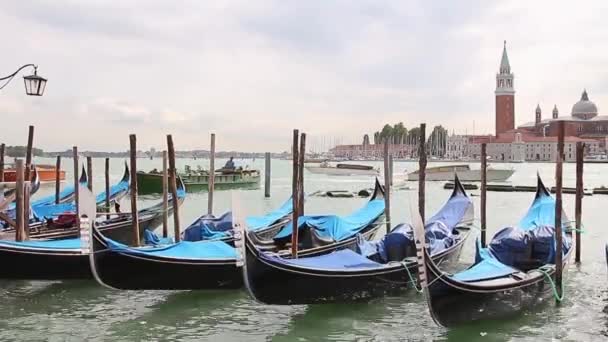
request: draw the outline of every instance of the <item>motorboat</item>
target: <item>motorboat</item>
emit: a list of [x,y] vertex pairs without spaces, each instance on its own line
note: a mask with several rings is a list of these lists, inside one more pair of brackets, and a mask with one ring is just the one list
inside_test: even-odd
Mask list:
[[[425,172],[425,181],[448,181],[453,179],[455,172],[461,181],[476,182],[481,181],[481,169],[471,169],[468,164],[456,164],[454,165],[446,165],[427,168]],[[515,171],[514,169],[496,169],[488,165],[486,172],[486,179],[488,182],[497,181],[505,181],[510,178]],[[411,172],[407,174],[407,179],[410,181],[418,181],[419,171]]]

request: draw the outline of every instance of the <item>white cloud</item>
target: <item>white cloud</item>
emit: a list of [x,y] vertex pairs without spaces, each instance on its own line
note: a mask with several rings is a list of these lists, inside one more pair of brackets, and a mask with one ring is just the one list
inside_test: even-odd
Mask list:
[[82,149],[126,150],[129,133],[137,133],[142,144],[162,147],[165,133],[173,133],[178,148],[205,148],[209,131],[217,133],[219,150],[283,150],[289,145],[291,128],[300,128],[320,140],[342,138],[344,142],[359,142],[362,135],[381,128],[383,124],[403,121],[408,128],[424,121],[429,125],[440,124],[457,131],[472,130],[474,121],[477,132],[492,132],[494,124],[494,80],[504,39],[508,40],[509,56],[516,75],[516,120],[521,123],[532,118],[537,101],[548,116],[555,102],[563,113],[568,112],[584,86],[601,110],[608,101],[606,76],[608,51],[602,44],[608,36],[608,26],[604,23],[605,2],[568,3],[504,1],[496,4],[484,1],[435,2],[409,1],[248,1],[214,2],[184,1],[177,3],[161,1],[36,1],[20,2],[0,0],[0,31],[7,32],[2,43],[13,48],[3,51],[3,70],[7,73],[22,64],[32,62],[40,64],[39,74],[49,78],[46,96],[37,99],[25,97],[19,79],[0,93],[0,114],[11,127],[4,130],[1,139],[11,144],[22,143],[28,124],[37,124],[37,143],[46,149],[66,148],[77,143]]

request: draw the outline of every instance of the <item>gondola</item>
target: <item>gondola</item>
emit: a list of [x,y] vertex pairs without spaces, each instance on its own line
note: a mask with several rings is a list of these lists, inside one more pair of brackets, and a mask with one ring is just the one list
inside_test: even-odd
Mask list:
[[[113,241],[107,237],[95,227],[92,227],[90,259],[94,276],[99,283],[109,288],[135,290],[178,289],[227,289],[240,288],[243,283],[242,273],[237,266],[236,249],[224,241],[184,241],[164,246],[152,248],[146,247],[129,247]],[[316,228],[312,225],[316,223],[320,229],[325,228],[320,218],[325,218],[326,222],[336,224],[345,221],[335,216],[304,216],[299,219],[302,235],[309,241],[300,241],[303,247],[299,255],[316,255],[330,252],[338,248],[353,247],[356,243],[356,234],[360,233],[370,237],[377,231],[378,224],[384,213],[384,202],[381,187],[377,187],[377,191],[368,204],[350,216],[350,226],[344,226],[345,231],[339,231],[340,235],[317,235],[317,239],[323,239],[324,243],[312,243],[313,237],[306,237],[306,233]],[[353,235],[345,234],[346,229]],[[286,239],[281,234],[278,239]],[[337,240],[330,240],[333,236]],[[283,243],[284,248],[289,247]]]
[[[482,248],[478,239],[477,244],[475,263],[465,270],[452,274],[442,271],[429,256],[428,249],[416,238],[419,266],[419,273],[432,318],[439,325],[447,327],[479,320],[495,320],[512,316],[551,300],[553,293],[553,278],[555,271],[555,232],[554,227],[556,202],[544,185],[539,176],[536,195],[527,213],[520,221],[517,226],[504,228],[496,233],[487,248]],[[564,253],[563,264],[565,270],[574,249],[570,226],[562,223],[564,231],[563,248]],[[568,222],[566,216],[562,214],[563,222]]]
[[[73,201],[75,194],[74,185],[64,187],[60,192],[59,197],[59,203],[67,203]],[[31,206],[35,208],[35,207],[39,206],[57,204],[55,194],[52,194],[35,200],[31,202]],[[88,176],[84,167],[83,166],[79,182],[81,184],[86,184],[88,181]]]
[[[415,285],[417,267],[412,227],[408,224],[401,224],[396,227],[380,241],[372,242],[360,239],[356,250],[342,249],[325,255],[290,259],[259,250],[248,236],[251,232],[244,233],[245,243],[242,253],[244,260],[243,274],[248,292],[257,301],[267,304],[286,304],[290,305],[341,302],[348,302],[383,296]],[[470,226],[474,217],[474,206],[457,177],[454,190],[445,204],[425,225],[426,237],[433,247],[432,257],[438,264],[457,259],[470,230]]]
[[[120,213],[100,214],[96,221],[96,225],[102,233],[113,240],[126,243],[132,241],[132,235],[131,228],[132,224],[130,212]],[[159,202],[154,205],[138,211],[138,215],[140,230],[140,237],[144,239],[144,233],[146,229],[152,231],[162,224],[162,202]],[[72,225],[66,228],[57,228],[47,225],[39,228],[35,227],[30,231],[30,238],[41,239],[62,239],[79,237],[79,228]],[[183,203],[186,195],[185,187],[180,178],[177,178],[177,199],[179,204]],[[173,211],[173,200],[171,194],[169,194],[168,214],[171,215]]]
[[[30,210],[31,218],[36,219],[33,215],[34,215],[34,209],[44,207],[48,205],[55,205],[55,194],[49,195],[39,199],[32,199],[30,203]],[[74,195],[73,186],[68,189],[64,189],[64,191],[60,192],[60,205],[61,205],[72,200]],[[14,219],[15,217],[16,204],[13,201],[7,208],[6,213],[10,218]],[[34,176],[32,178],[33,185],[32,189],[38,190],[40,187],[40,183],[36,167],[32,171],[35,172]],[[87,176],[83,166],[83,172],[79,180],[79,184],[87,184]],[[11,189],[11,194],[12,196],[16,189]]]
[[[374,192],[366,204],[352,214],[344,216],[330,215],[306,215],[298,218],[298,256],[305,256],[321,255],[342,248],[356,249],[358,236],[366,240],[372,240],[379,228],[384,218],[385,205],[384,196],[384,189],[376,178]],[[289,257],[291,246],[291,236],[293,229],[293,219],[277,231],[254,232],[247,235],[250,240],[260,251],[274,252],[284,257]]]
[[[217,217],[213,215],[206,214],[198,218],[183,231],[180,238],[184,241],[221,240],[234,246],[234,235],[232,217],[232,212],[229,211]],[[292,219],[293,203],[291,197],[278,208],[271,212],[261,216],[250,216],[245,219],[250,231],[255,231],[258,236],[263,239],[271,238],[284,226]]]
[[[57,204],[44,204],[32,205],[30,211],[31,215],[29,224],[30,238],[37,239],[52,237],[53,234],[58,234],[56,238],[63,238],[77,235],[77,229],[73,226],[76,221],[75,213],[76,209],[74,201]],[[110,187],[110,203],[114,203],[118,201],[129,192],[130,175],[128,166],[125,162],[125,168],[122,179],[116,184]],[[95,199],[97,206],[104,206],[106,194],[103,190]],[[84,166],[78,184],[86,186],[88,179]],[[4,231],[4,239],[7,239],[6,234],[14,233],[14,229],[10,228]],[[14,206],[9,216],[14,216]],[[66,229],[69,231],[71,227],[71,232],[66,235]]]
[[[85,246],[79,237],[80,233],[77,227],[61,231],[49,232],[40,235],[48,238],[44,240],[32,240],[20,242],[0,240],[0,279],[45,280],[80,279],[88,279],[92,278],[88,254],[82,247]],[[132,234],[131,215],[113,215],[110,220],[105,219],[105,214],[96,220],[100,231],[120,241],[130,241]],[[144,229],[159,225],[162,221],[162,202],[154,206],[139,211],[139,222],[142,238]],[[185,196],[185,190],[180,180],[178,190],[178,200],[181,204]],[[81,185],[81,199],[88,190]],[[169,208],[172,208],[172,196],[169,195]],[[95,198],[91,193],[92,200],[94,204]]]
[[[76,208],[74,201],[70,201],[59,204],[33,205],[32,208],[34,218],[40,222],[45,222],[46,220],[56,218],[59,214],[69,212],[74,213]],[[120,181],[110,187],[109,192],[109,196],[110,204],[117,202],[129,193],[130,176],[128,164],[125,163],[123,175]],[[103,207],[105,204],[106,194],[105,189],[96,196],[95,200],[98,207]],[[87,184],[87,176],[84,167],[79,182],[81,184]]]

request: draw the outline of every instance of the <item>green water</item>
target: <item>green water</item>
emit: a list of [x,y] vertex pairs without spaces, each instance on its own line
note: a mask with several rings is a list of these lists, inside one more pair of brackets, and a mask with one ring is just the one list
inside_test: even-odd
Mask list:
[[[406,340],[500,341],[507,340],[606,340],[608,335],[608,293],[606,289],[607,270],[604,253],[604,244],[608,237],[605,224],[608,196],[597,195],[584,198],[583,207],[584,232],[582,239],[582,265],[571,265],[565,281],[565,301],[559,306],[550,304],[508,320],[476,323],[448,330],[437,327],[429,316],[423,296],[411,291],[399,297],[382,298],[365,303],[300,306],[265,306],[252,301],[244,291],[118,291],[102,288],[92,281],[50,282],[18,281],[0,281],[0,341],[37,341],[41,340],[62,341],[102,340],[113,341],[162,341],[166,340],[197,341],[275,341],[366,340],[381,341]],[[238,196],[241,208],[248,214],[261,214],[280,205],[290,194],[290,161],[272,160],[272,197],[264,200],[263,189],[240,191]],[[488,223],[490,235],[499,228],[516,223],[532,201],[533,193],[505,193],[489,192],[488,197]],[[357,190],[372,186],[372,179],[329,177],[306,173],[305,186],[308,193],[318,190]],[[496,167],[512,167],[516,169],[511,181],[519,185],[534,185],[537,170],[549,186],[553,185],[554,169],[553,164],[503,164]],[[363,199],[338,199],[313,197],[306,200],[307,213],[329,213],[346,214],[364,204]],[[408,220],[409,202],[417,199],[416,183],[409,183],[413,190],[397,190],[393,192],[391,212],[395,223]],[[181,222],[184,227],[207,209],[207,193],[189,194],[181,210]],[[439,183],[428,183],[426,213],[431,216],[451,194]],[[608,165],[588,164],[585,171],[585,185],[590,188],[608,184],[605,175]],[[215,195],[215,209],[218,214],[230,208],[231,191],[218,191]],[[403,183],[403,171],[416,169],[416,163],[395,162],[396,185]],[[95,191],[102,189],[103,159],[94,160]],[[474,237],[467,242],[461,258],[462,267],[473,260]],[[564,186],[574,186],[574,164],[566,164],[564,168]],[[113,159],[111,163],[112,182],[119,180],[122,173],[122,160]],[[138,159],[138,168],[144,170],[161,167],[161,160]],[[565,211],[573,218],[574,195],[564,195]],[[180,160],[177,166],[207,164],[206,160]],[[158,198],[147,196],[141,199],[140,209],[155,202]],[[263,159],[247,163],[263,170]],[[63,160],[64,170],[72,170],[71,159]],[[52,193],[53,187],[44,187],[39,194]],[[479,197],[473,197],[478,209]],[[54,163],[53,159],[38,162]]]

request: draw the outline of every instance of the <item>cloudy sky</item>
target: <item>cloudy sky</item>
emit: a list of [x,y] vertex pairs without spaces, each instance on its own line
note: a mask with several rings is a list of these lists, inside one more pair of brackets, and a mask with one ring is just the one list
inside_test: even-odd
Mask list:
[[36,125],[36,145],[46,150],[64,149],[77,144],[81,149],[119,151],[128,149],[128,133],[137,133],[140,148],[162,147],[167,133],[173,133],[177,149],[208,148],[209,132],[218,134],[218,150],[281,151],[289,148],[292,128],[300,128],[309,134],[310,147],[318,149],[338,139],[345,143],[359,143],[363,134],[379,130],[384,123],[404,122],[407,127],[440,124],[457,132],[494,133],[494,84],[503,44],[506,39],[516,87],[516,123],[533,120],[536,103],[540,103],[545,117],[556,103],[562,114],[568,113],[584,87],[601,110],[608,107],[608,25],[605,19],[607,1],[377,1],[278,0],[274,1],[130,1],[124,0],[24,1],[0,0],[0,29],[3,44],[0,73],[9,74],[25,62],[39,64],[39,74],[50,79],[43,98],[26,97],[20,78],[0,92],[1,140],[9,144],[25,144],[28,124]]

